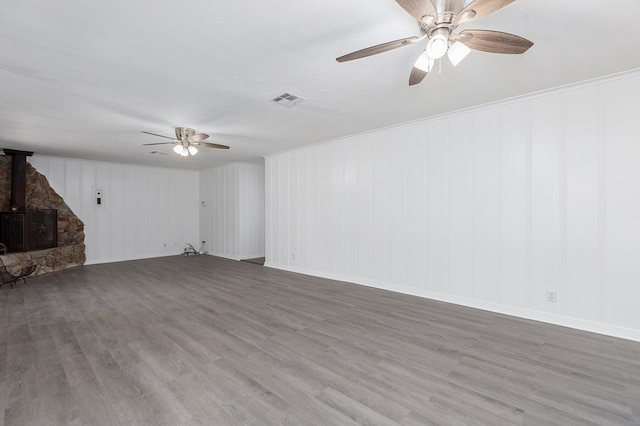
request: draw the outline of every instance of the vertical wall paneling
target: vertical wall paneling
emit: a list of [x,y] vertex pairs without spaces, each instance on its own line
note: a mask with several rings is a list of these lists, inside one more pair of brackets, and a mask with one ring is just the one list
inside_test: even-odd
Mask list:
[[290,222],[291,213],[290,206],[290,192],[291,190],[290,183],[291,172],[290,167],[292,154],[288,154],[280,159],[282,167],[279,168],[278,184],[280,185],[280,190],[281,196],[279,201],[280,205],[278,219],[279,223],[278,228],[282,234],[282,239],[280,245],[280,258],[284,261],[290,261],[292,257],[290,236],[291,238],[291,228],[296,225]]
[[[605,265],[606,223],[606,158],[605,141],[607,137],[606,131],[607,125],[607,111],[605,89],[605,85],[598,86],[599,92],[599,101],[598,99],[599,109],[598,114],[600,119],[599,126],[599,131],[597,143],[597,167],[598,187],[597,191],[598,209],[598,241],[597,245],[598,249],[598,297],[599,302],[604,297],[605,289]],[[598,302],[599,311],[597,316],[598,321],[602,321],[604,314],[604,307],[602,303]]]
[[[328,254],[328,259],[329,263],[332,267],[334,273],[340,274],[344,274],[345,268],[345,236],[346,226],[345,222],[346,218],[345,201],[345,144],[330,144],[331,171],[330,182],[332,207],[329,213],[329,220],[331,224],[330,232],[331,238],[330,245],[332,249]],[[292,193],[291,200],[295,201]]]
[[[225,201],[231,199],[234,201],[230,205],[231,209],[224,209],[226,221],[232,225],[227,229],[226,238],[226,242],[229,248],[229,254],[239,253],[239,245],[241,232],[239,208],[240,208],[241,191],[245,188],[240,187],[240,177],[241,171],[238,164],[234,164],[235,172],[234,174],[224,176],[229,179],[224,189],[225,193]],[[237,188],[235,194],[233,193],[235,188]]]
[[106,179],[108,182],[109,190],[103,197],[110,196],[104,199],[107,204],[110,208],[110,213],[106,219],[110,222],[107,227],[113,231],[109,239],[110,243],[106,257],[113,257],[118,253],[124,254],[124,240],[125,236],[124,232],[125,228],[124,223],[126,220],[127,209],[124,203],[124,186],[123,173],[125,168],[119,165],[115,165],[100,171],[106,174]]
[[563,299],[563,291],[559,292],[561,296],[559,302],[552,304],[546,301],[546,291],[560,291],[561,269],[560,261],[561,217],[561,188],[559,184],[562,177],[560,171],[560,98],[558,94],[535,98],[531,102],[531,208],[531,273],[530,278],[531,288],[530,295],[532,308],[538,310],[548,310],[558,313],[558,308]]
[[405,286],[407,282],[407,263],[408,251],[414,248],[407,243],[408,237],[408,226],[407,221],[408,217],[406,196],[408,183],[407,181],[408,169],[406,161],[407,157],[407,141],[415,139],[415,127],[410,125],[400,128],[398,132],[385,132],[385,138],[388,142],[388,153],[387,160],[391,171],[388,176],[389,188],[388,198],[389,202],[388,223],[386,223],[389,241],[388,281],[396,285]]
[[283,209],[286,213],[283,217],[283,226],[288,226],[288,232],[287,245],[282,256],[288,256],[290,260],[295,263],[297,256],[297,248],[299,224],[298,219],[300,210],[304,208],[300,203],[300,195],[298,190],[299,184],[299,178],[298,169],[299,165],[298,156],[298,152],[294,152],[289,156],[292,160],[290,169],[288,168],[288,185],[286,189],[288,196],[284,196],[287,201],[287,206]]
[[501,120],[500,151],[501,155],[500,168],[500,223],[501,253],[500,302],[509,305],[526,306],[528,294],[524,287],[527,279],[525,275],[526,269],[526,258],[527,176],[527,154],[526,150],[527,136],[526,132],[528,120],[526,102],[520,102],[502,107],[500,112]]
[[[355,169],[357,176],[350,178],[357,180],[357,185],[355,198],[350,200],[358,205],[355,208],[357,212],[356,222],[354,225],[356,232],[356,239],[354,243],[357,259],[357,267],[355,275],[351,276],[363,277],[366,281],[373,278],[374,252],[374,224],[373,220],[374,200],[374,193],[373,189],[374,185],[373,162],[373,145],[365,138],[360,137],[355,139],[353,145],[356,155]],[[349,208],[354,208],[352,204]]]
[[307,201],[307,221],[306,240],[299,240],[299,244],[304,244],[307,248],[307,256],[303,265],[307,268],[312,265],[318,268],[319,256],[319,248],[320,230],[319,223],[321,214],[320,209],[320,193],[318,171],[318,158],[314,151],[314,155],[310,155],[310,151],[305,151],[305,162],[307,169],[307,179],[306,190],[308,194]]
[[413,137],[407,139],[406,146],[406,161],[405,165],[407,172],[406,194],[405,198],[407,211],[406,225],[407,229],[407,264],[416,266],[406,268],[407,276],[406,285],[410,287],[425,288],[427,283],[427,270],[429,263],[427,252],[429,237],[427,233],[426,211],[427,207],[427,194],[425,190],[427,135],[425,125],[417,125],[412,127]]
[[439,293],[449,293],[449,226],[447,180],[448,161],[449,123],[447,119],[440,119],[428,123],[427,158],[426,164],[427,174],[427,190],[428,198],[426,215],[429,219],[425,237],[427,241],[427,256],[429,264],[427,279],[429,283],[429,289]]
[[287,208],[281,208],[278,201],[268,199],[269,225],[265,228],[265,203],[264,192],[266,187],[278,194],[282,192],[287,193],[285,188],[288,184],[288,173],[285,180],[280,176],[272,176],[282,172],[283,167],[273,166],[271,161],[267,161],[265,166],[249,163],[234,163],[206,170],[200,172],[200,187],[199,200],[195,202],[200,205],[199,214],[193,217],[200,223],[200,237],[197,241],[199,247],[202,241],[206,241],[204,249],[213,255],[239,260],[265,256],[265,231],[273,237],[267,251],[275,258],[280,259],[283,252],[287,250],[279,244],[280,226],[284,225],[280,218],[280,212],[286,212]]
[[314,248],[317,234],[312,225],[317,223],[317,219],[314,200],[317,200],[317,193],[316,189],[311,187],[311,182],[315,183],[315,179],[311,178],[315,163],[315,158],[309,157],[308,151],[301,151],[301,162],[298,168],[298,172],[301,195],[301,204],[303,207],[299,212],[298,222],[299,226],[298,239],[296,243],[297,256],[297,261],[302,265],[308,265],[309,259],[314,257],[313,247]]
[[472,156],[473,122],[467,122],[470,117],[462,116],[453,116],[449,121],[449,140],[447,156],[448,160],[447,177],[448,224],[449,268],[450,292],[457,295],[471,294],[473,290],[473,219],[472,174]]
[[344,171],[343,175],[344,187],[344,220],[345,226],[343,234],[344,240],[344,274],[347,276],[358,276],[359,263],[358,238],[358,220],[360,212],[359,210],[358,189],[359,184],[358,175],[358,141],[357,139],[344,146]]
[[[267,157],[265,160],[265,186],[264,184],[265,194],[270,194],[270,197],[265,197],[264,207],[265,206],[264,216],[265,218],[264,230],[265,240],[265,258],[274,259],[272,246],[274,239],[273,225],[274,221],[272,216],[273,210],[273,198],[274,192],[271,175],[273,170],[272,163],[275,159],[272,157]],[[204,174],[201,172],[201,181],[202,181]],[[202,216],[201,223],[205,220]]]
[[[99,162],[92,166],[93,182],[91,196],[92,204],[94,200],[95,189],[102,189],[104,192],[104,208],[94,208],[95,238],[97,244],[92,244],[96,257],[102,259],[111,259],[111,248],[119,238],[119,234],[120,230],[113,227],[114,223],[111,216],[118,215],[117,204],[112,204],[110,199],[114,198],[111,192],[111,179],[110,172],[111,168],[119,168],[119,165]],[[117,190],[115,184],[114,186],[114,194]],[[113,235],[109,232],[113,230]]]
[[[121,215],[123,224],[128,221],[127,212],[131,210],[136,203],[136,192],[124,189],[130,187],[135,180],[136,173],[134,168],[130,167],[124,167],[122,171],[121,187],[122,193],[121,197],[122,207],[122,211]],[[134,232],[122,232],[121,242],[122,250],[122,256],[128,259],[136,257],[136,249],[137,241],[136,241]],[[123,226],[123,230],[127,227]]]
[[559,258],[559,272],[557,289],[561,299],[557,302],[559,311],[563,313],[566,312],[565,305],[565,294],[567,278],[567,250],[568,246],[567,241],[568,216],[567,213],[567,182],[568,178],[567,161],[567,132],[566,113],[567,107],[566,94],[562,92],[559,95],[559,114],[558,118],[559,122],[559,178],[558,182],[559,190]]
[[498,302],[500,297],[500,157],[500,134],[499,129],[500,111],[496,108],[475,111],[469,119],[473,127],[472,203],[473,207],[473,259],[474,287],[472,297],[489,302]]
[[318,148],[318,156],[317,179],[316,183],[318,196],[318,201],[316,206],[318,210],[317,221],[317,239],[318,249],[316,253],[317,261],[313,263],[321,270],[333,273],[334,269],[330,263],[331,251],[332,227],[331,218],[333,205],[331,197],[332,170],[331,153],[331,144],[323,145]]
[[372,136],[374,177],[373,184],[373,230],[372,234],[373,240],[373,272],[375,277],[384,283],[390,283],[390,244],[392,228],[391,223],[391,214],[396,211],[396,206],[392,205],[390,194],[393,189],[391,185],[392,174],[396,172],[389,161],[391,156],[390,151],[396,147],[390,142],[385,131]]
[[564,293],[560,296],[567,315],[598,321],[599,272],[598,267],[598,224],[599,220],[598,195],[598,140],[600,136],[599,102],[601,98],[598,86],[591,86],[580,90],[565,93],[565,101],[572,106],[564,111],[565,134],[567,154],[567,274]]
[[525,212],[526,216],[525,221],[525,270],[524,274],[525,280],[523,283],[523,292],[526,299],[526,307],[531,308],[536,292],[533,287],[532,270],[533,238],[533,214],[532,210],[533,206],[533,172],[532,121],[532,105],[530,101],[525,104],[526,125],[525,132],[525,154],[526,160],[525,183],[526,199]]
[[[88,194],[86,204],[79,207],[82,213],[75,213],[84,221],[85,229],[85,242],[87,263],[91,263],[91,259],[107,259],[101,256],[101,252],[105,251],[100,249],[101,242],[99,238],[99,229],[101,225],[98,216],[99,212],[94,203],[94,191],[96,187],[96,170],[97,164],[90,162],[83,162],[81,166],[82,184],[82,193]],[[147,235],[140,235],[142,240]],[[142,205],[137,211],[141,211]],[[88,230],[95,230],[93,233]],[[146,244],[140,247],[146,247]],[[69,207],[73,210],[73,207]]]
[[271,197],[270,201],[271,205],[271,220],[269,224],[271,228],[270,253],[270,257],[280,264],[284,263],[284,259],[280,258],[281,237],[282,233],[279,227],[280,223],[279,215],[280,209],[281,190],[279,184],[278,174],[281,168],[280,165],[281,157],[270,159],[271,168],[270,169],[270,184],[274,197]]
[[[630,73],[348,137],[267,157],[266,221],[269,266],[325,276],[623,337],[640,340],[640,313],[634,305],[640,298],[640,276],[640,174],[640,146],[637,142],[636,117],[640,104],[630,87],[640,86],[640,73]],[[547,301],[547,291],[557,291],[557,303]],[[298,257],[292,260],[290,251],[294,246]]]
[[615,80],[607,83],[604,92],[604,130],[603,175],[604,181],[603,231],[604,273],[601,305],[604,322],[637,329],[640,322],[638,318],[638,302],[640,298],[640,286],[638,285],[640,274],[640,201],[638,184],[640,180],[640,144],[638,140],[638,111],[640,111],[640,99],[631,87],[640,87],[640,75],[631,78]]
[[248,242],[245,254],[251,258],[260,257],[264,257],[265,235],[265,175],[264,166],[259,166],[245,165],[249,172],[247,184],[249,196],[245,207],[248,214],[245,228],[247,233],[246,237]]

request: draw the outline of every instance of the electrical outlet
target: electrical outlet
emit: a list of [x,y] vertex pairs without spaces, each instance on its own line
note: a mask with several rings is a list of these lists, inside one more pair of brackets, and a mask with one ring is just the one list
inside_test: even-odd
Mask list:
[[557,292],[552,290],[548,290],[546,296],[547,303],[548,302],[554,303],[557,302]]
[[293,261],[294,260],[296,259],[296,254],[294,253],[293,252],[291,256]]

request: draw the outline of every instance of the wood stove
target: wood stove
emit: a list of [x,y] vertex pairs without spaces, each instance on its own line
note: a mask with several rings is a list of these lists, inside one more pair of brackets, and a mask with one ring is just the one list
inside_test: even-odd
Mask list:
[[57,247],[57,210],[53,209],[45,210],[27,210],[24,212],[4,212],[0,213],[0,240],[7,248],[8,252],[39,250],[48,248]]
[[31,156],[33,152],[4,149],[5,155],[12,156],[11,183],[11,192],[10,211],[0,213],[0,242],[6,246],[8,252],[39,250],[49,248],[57,247],[57,210],[53,209],[26,209],[26,157]]

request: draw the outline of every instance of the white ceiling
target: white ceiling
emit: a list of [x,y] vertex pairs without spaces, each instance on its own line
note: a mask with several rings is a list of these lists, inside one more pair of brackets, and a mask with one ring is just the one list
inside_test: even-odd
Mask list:
[[[499,55],[473,51],[456,69],[443,60],[440,72],[429,74],[420,85],[408,87],[409,71],[425,44],[410,46],[340,65],[335,58],[351,51],[419,33],[416,22],[393,0],[246,0],[242,1],[196,0],[114,0],[99,2],[80,0],[3,0],[0,4],[0,148],[32,150],[38,154],[182,168],[203,169],[235,161],[254,161],[266,154],[605,75],[640,68],[640,31],[636,30],[640,11],[639,0],[595,1],[520,0],[463,28],[491,29],[520,35],[536,43],[525,55]],[[230,151],[203,149],[194,157],[182,158],[171,152],[171,146],[145,147],[141,144],[164,141],[140,132],[144,130],[172,136],[175,126],[186,126],[211,135],[209,141],[229,145]],[[290,109],[268,101],[286,91],[304,97],[307,101]],[[155,149],[168,155],[149,153]]]

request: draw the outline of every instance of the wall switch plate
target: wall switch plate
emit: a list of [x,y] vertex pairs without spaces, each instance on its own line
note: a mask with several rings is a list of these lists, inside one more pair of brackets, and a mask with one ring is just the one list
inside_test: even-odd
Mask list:
[[95,190],[94,188],[94,193],[93,204],[95,208],[103,208],[105,203],[104,196],[104,191],[105,190],[96,188]]

